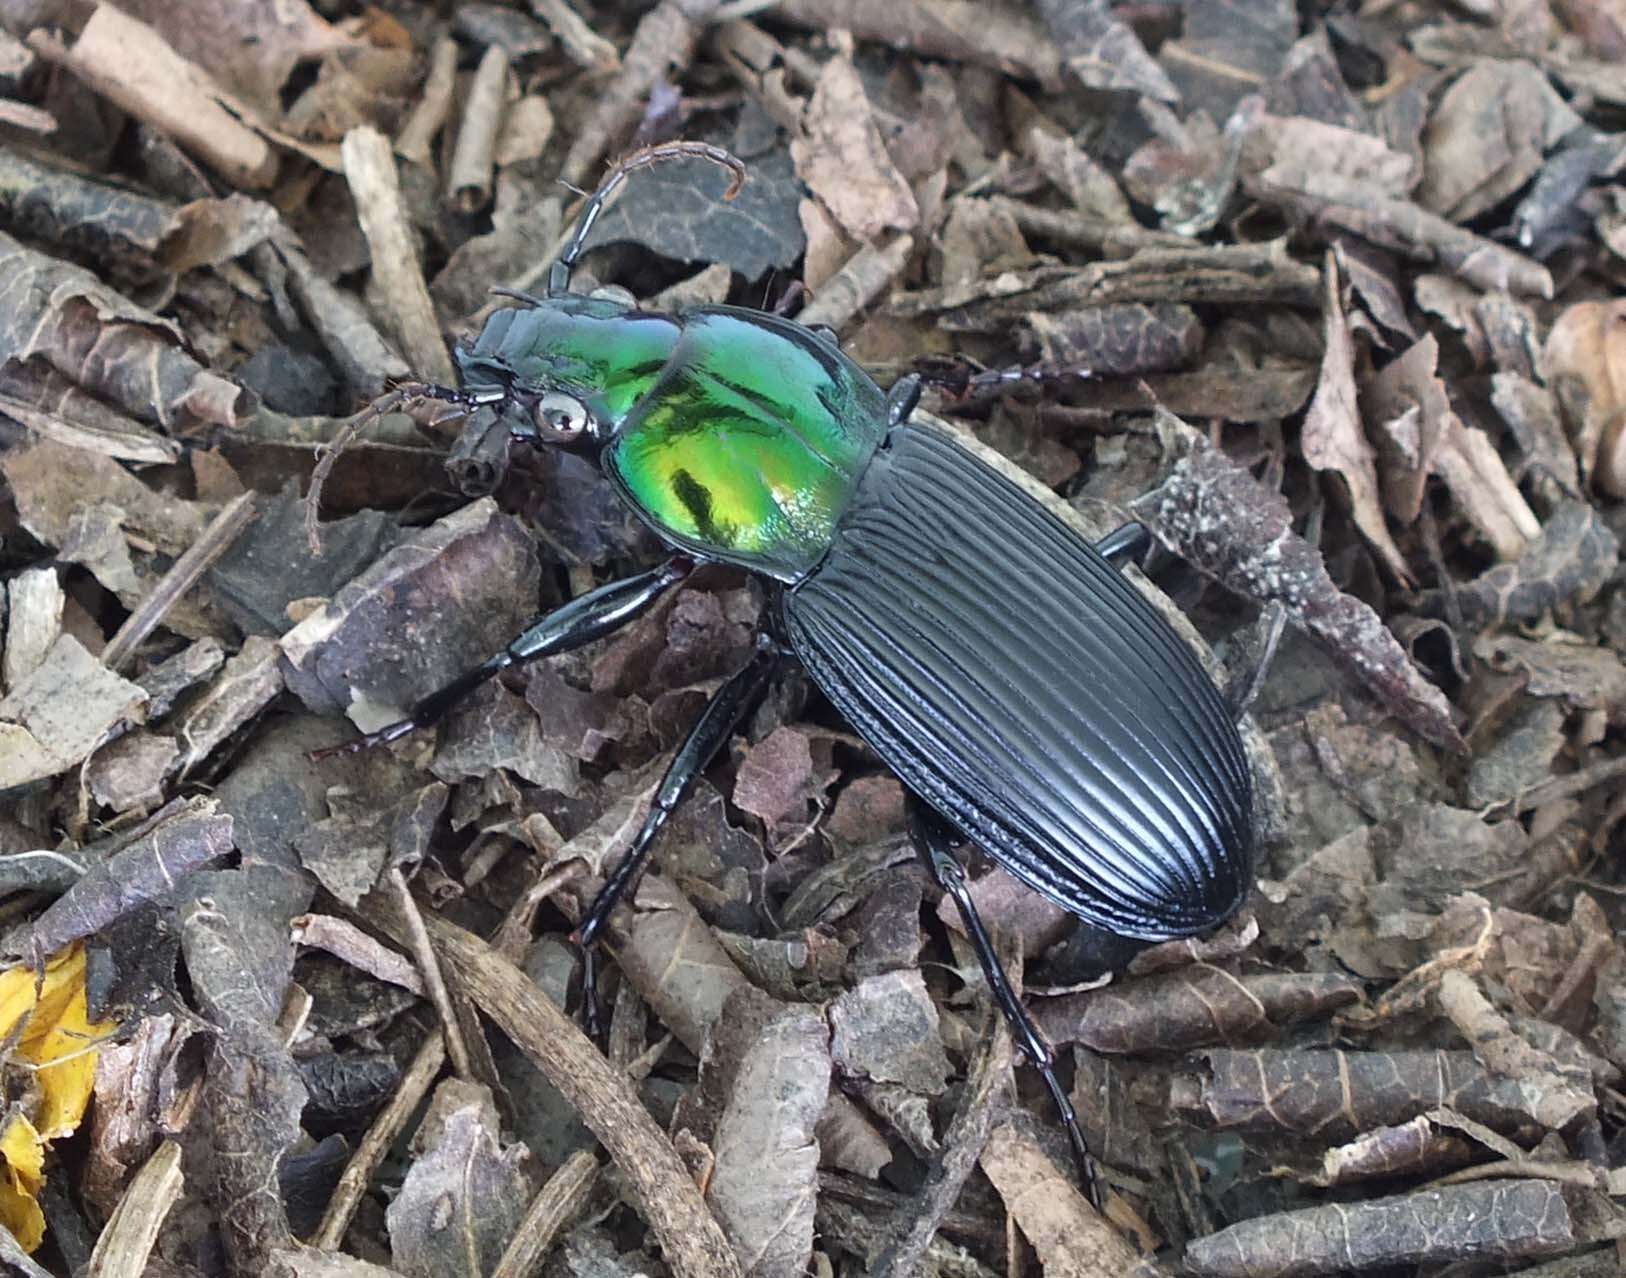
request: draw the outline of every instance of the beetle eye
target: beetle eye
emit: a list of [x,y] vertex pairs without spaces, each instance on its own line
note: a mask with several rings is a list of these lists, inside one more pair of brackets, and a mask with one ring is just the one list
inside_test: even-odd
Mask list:
[[574,396],[558,391],[544,393],[534,408],[534,418],[540,433],[545,440],[558,443],[569,442],[581,436],[588,426],[588,412],[585,404]]

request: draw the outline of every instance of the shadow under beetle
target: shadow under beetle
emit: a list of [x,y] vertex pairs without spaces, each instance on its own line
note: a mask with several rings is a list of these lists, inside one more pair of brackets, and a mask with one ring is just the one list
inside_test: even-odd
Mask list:
[[570,293],[570,273],[610,195],[634,169],[680,156],[702,157],[732,170],[731,198],[745,176],[741,162],[715,147],[681,141],[645,149],[620,162],[588,202],[541,295],[490,317],[474,343],[456,353],[462,387],[404,384],[360,416],[424,399],[442,401],[489,421],[489,438],[570,449],[594,459],[628,504],[673,550],[658,568],[599,587],[539,619],[505,649],[416,704],[406,719],[322,754],[368,748],[432,724],[482,682],[515,664],[589,644],[635,619],[702,562],[732,563],[767,579],[770,621],[754,656],[716,692],[674,755],[641,829],[577,929],[593,991],[596,947],[609,914],[643,867],[660,828],[787,659],[794,659],[912,792],[910,835],[936,881],[955,901],[1001,1011],[1055,1101],[1091,1199],[1100,1202],[1094,1167],[1052,1054],[1007,981],[952,849],[966,838],[1034,890],[1105,932],[1150,942],[1191,935],[1218,924],[1238,908],[1251,882],[1254,836],[1252,778],[1234,712],[1190,649],[1118,568],[1150,547],[1148,530],[1132,522],[1093,545],[945,432],[911,418],[921,383],[908,375],[884,394],[825,331],[740,307],[700,306],[671,315],[642,312],[632,302]]

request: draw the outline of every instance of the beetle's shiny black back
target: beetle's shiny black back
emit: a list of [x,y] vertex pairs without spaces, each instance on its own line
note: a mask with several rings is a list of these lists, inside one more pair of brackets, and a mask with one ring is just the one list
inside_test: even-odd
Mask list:
[[1030,495],[933,427],[897,427],[873,459],[823,565],[785,596],[784,619],[794,649],[827,695],[908,785],[1026,883],[1089,922],[1129,937],[1161,939],[1198,932],[1234,912],[1250,884],[1253,848],[1251,778],[1242,743],[1221,694],[1183,641],[1125,577]]

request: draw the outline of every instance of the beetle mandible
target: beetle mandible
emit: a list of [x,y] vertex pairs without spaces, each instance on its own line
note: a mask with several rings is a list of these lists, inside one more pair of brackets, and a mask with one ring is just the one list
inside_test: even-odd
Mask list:
[[511,440],[592,457],[629,506],[672,550],[657,568],[594,589],[537,620],[503,650],[417,703],[404,720],[323,753],[364,749],[432,724],[481,683],[511,666],[588,644],[633,621],[702,562],[736,564],[767,582],[769,623],[753,657],[718,689],[673,756],[640,830],[576,930],[593,990],[595,949],[610,913],[643,867],[665,822],[786,660],[794,659],[911,792],[910,836],[937,883],[954,899],[1001,1012],[1052,1096],[1092,1199],[1100,1203],[1092,1160],[1050,1050],[1011,987],[976,909],[954,847],[967,839],[1031,888],[1101,930],[1148,942],[1196,934],[1237,910],[1251,882],[1254,849],[1253,782],[1233,709],[1186,644],[1119,569],[1151,546],[1148,530],[1131,522],[1092,546],[1021,488],[940,430],[911,418],[922,387],[912,374],[884,392],[840,350],[833,334],[764,312],[708,304],[669,315],[640,311],[632,302],[570,293],[571,272],[608,198],[635,168],[687,155],[729,167],[736,193],[745,169],[731,154],[705,144],[678,142],[647,148],[621,160],[587,202],[541,296],[495,314],[457,358],[461,387],[405,384],[361,416],[415,400],[438,400],[490,415]]

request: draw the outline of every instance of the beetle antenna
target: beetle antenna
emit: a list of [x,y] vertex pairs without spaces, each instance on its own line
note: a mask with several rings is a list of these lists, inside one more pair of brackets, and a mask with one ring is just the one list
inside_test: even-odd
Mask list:
[[690,157],[705,159],[730,171],[732,179],[722,198],[734,200],[743,186],[746,176],[745,164],[723,148],[711,144],[691,141],[672,141],[642,148],[625,156],[612,167],[601,184],[583,206],[570,239],[550,269],[547,292],[551,298],[568,293],[571,271],[584,250],[587,239],[611,197],[632,172],[677,158]]
[[305,498],[305,524],[310,551],[314,557],[322,554],[319,528],[321,492],[340,454],[378,417],[425,401],[453,402],[468,407],[473,403],[465,392],[431,383],[419,382],[404,382],[376,398],[345,421],[332,440],[318,445],[318,457]]

